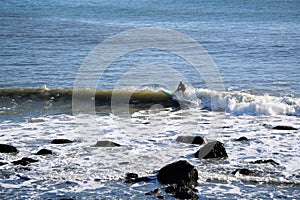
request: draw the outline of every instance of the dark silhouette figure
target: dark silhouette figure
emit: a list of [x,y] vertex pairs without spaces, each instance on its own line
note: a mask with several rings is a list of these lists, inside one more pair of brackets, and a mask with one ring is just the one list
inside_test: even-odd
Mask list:
[[186,86],[181,82],[180,82],[175,92],[180,91],[184,92],[186,90]]

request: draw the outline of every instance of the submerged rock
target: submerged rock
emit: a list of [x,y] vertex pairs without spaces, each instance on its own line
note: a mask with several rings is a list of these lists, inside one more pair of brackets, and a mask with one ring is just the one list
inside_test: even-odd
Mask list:
[[240,168],[242,169],[237,169],[233,172],[231,173],[234,174],[234,175],[238,173],[244,175],[249,175],[254,173],[254,171],[244,168]]
[[259,164],[270,163],[274,165],[278,165],[280,164],[272,159],[267,159],[269,160],[258,160],[250,162],[252,164]]
[[28,177],[19,175],[20,174],[15,175],[20,178],[20,179],[24,181],[27,181],[32,180]]
[[128,183],[132,184],[140,182],[149,182],[153,180],[154,179],[152,179],[149,177],[138,177],[138,174],[134,173],[127,173],[125,179],[124,183]]
[[215,142],[210,142],[208,143],[197,151],[194,155],[197,158],[203,159],[216,158],[227,158],[228,156],[225,148],[224,147],[223,143],[222,143],[218,141],[213,141]]
[[279,125],[274,127],[273,128],[273,129],[278,130],[298,130],[298,129],[291,126]]
[[16,147],[10,145],[4,144],[0,144],[0,153],[18,153],[18,151]]
[[244,136],[241,137],[237,139],[234,140],[236,141],[248,141],[248,138]]
[[197,190],[193,189],[193,188],[182,185],[181,185],[174,184],[167,187],[166,186],[165,192],[173,195],[177,199],[198,199],[198,195],[196,194]]
[[96,147],[118,147],[122,145],[109,141],[97,141],[97,143],[93,146]]
[[155,196],[159,199],[163,199],[163,196],[161,194],[161,190],[157,188],[158,189],[155,189],[152,191],[145,193],[145,195],[151,195]]
[[167,165],[160,169],[157,176],[158,181],[164,184],[178,184],[190,187],[193,187],[197,185],[198,176],[198,172],[196,168],[185,160],[181,160]]
[[125,179],[134,179],[138,178],[138,174],[134,173],[127,173]]
[[192,144],[196,144],[203,145],[201,144],[207,143],[207,139],[205,137],[199,136],[178,136],[176,140],[178,142]]
[[46,149],[42,149],[40,150],[35,154],[38,155],[50,155],[54,153],[50,150]]
[[31,158],[25,157],[20,160],[14,161],[12,163],[15,165],[20,165],[25,166],[31,163],[37,162],[39,161]]
[[68,139],[55,139],[50,142],[53,144],[61,144],[72,143],[74,142]]

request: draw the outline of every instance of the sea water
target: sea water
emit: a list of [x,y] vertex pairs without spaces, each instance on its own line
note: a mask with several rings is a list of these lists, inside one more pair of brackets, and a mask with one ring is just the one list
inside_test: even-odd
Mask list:
[[[282,1],[273,0],[257,1],[142,1],[52,1],[0,1],[0,8],[0,136],[1,143],[15,145],[20,152],[16,155],[1,154],[0,161],[8,164],[0,166],[0,195],[2,199],[58,199],[62,198],[85,199],[138,199],[157,198],[144,193],[163,186],[155,181],[130,185],[122,183],[127,172],[135,172],[142,176],[153,176],[162,166],[183,158],[197,167],[199,174],[197,193],[200,199],[299,199],[300,179],[299,130],[285,131],[271,129],[277,125],[288,125],[300,129],[300,72],[299,41],[300,37],[299,14],[300,4],[298,0]],[[55,95],[48,98],[42,98],[33,92],[37,90],[44,94],[59,87],[58,95],[67,94],[66,90],[72,90],[82,64],[99,44],[124,31],[144,27],[169,29],[184,34],[199,43],[214,61],[224,85],[224,90],[209,88],[205,79],[183,58],[160,49],[140,49],[123,55],[108,66],[96,86],[97,91],[112,90],[117,87],[123,91],[146,90],[157,92],[162,89],[175,90],[179,81],[168,75],[173,69],[183,76],[187,89],[176,97],[180,102],[180,109],[158,105],[133,107],[125,117],[108,105],[96,106],[95,114],[84,113],[78,116],[72,115],[72,99]],[[197,135],[206,136],[210,142],[216,140],[223,142],[229,157],[224,160],[211,161],[195,159],[192,155],[198,150],[198,146],[177,143],[175,138],[180,135]],[[97,140],[112,140],[123,146],[116,148],[92,148]],[[23,157],[31,157],[40,161],[25,167],[15,166],[10,163]],[[49,142],[56,138],[68,138],[76,142],[65,145],[54,145]],[[44,157],[33,155],[41,148],[51,149],[55,155]],[[256,171],[248,176],[231,173],[240,167]],[[249,163],[259,159],[274,159],[279,165]],[[240,143],[234,140],[242,136],[248,137],[249,141]],[[24,89],[33,89],[32,93],[21,99]],[[93,119],[93,127],[89,127],[82,119]],[[171,83],[172,88],[168,88],[160,82]],[[132,77],[127,75],[134,69],[138,69]],[[173,197],[164,194],[166,200]],[[162,76],[164,80],[156,79]]]

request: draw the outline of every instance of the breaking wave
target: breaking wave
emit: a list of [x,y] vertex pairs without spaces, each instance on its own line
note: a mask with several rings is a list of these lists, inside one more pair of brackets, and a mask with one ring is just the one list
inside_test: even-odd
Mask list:
[[287,96],[278,97],[267,94],[261,95],[255,95],[240,91],[234,92],[226,92],[216,91],[205,89],[197,89],[196,92],[197,97],[201,100],[201,108],[206,109],[210,109],[214,108],[218,110],[223,110],[226,112],[236,115],[291,115],[300,116],[300,99]]
[[[137,90],[131,89],[126,89],[114,91],[112,90],[96,90],[98,91],[86,90],[78,91],[83,97],[90,96],[94,98],[95,106],[101,106],[110,107],[113,94],[116,99],[120,100],[120,104],[129,104],[137,107],[141,109],[146,109],[157,103],[165,107],[172,107],[178,109],[188,109],[197,108],[216,111],[224,111],[236,115],[287,115],[300,116],[300,99],[292,96],[273,96],[266,93],[261,95],[252,94],[242,91],[219,91],[200,88],[193,88],[188,86],[185,91],[181,91],[173,93],[162,88],[149,89],[149,88]],[[26,106],[32,109],[41,109],[47,108],[48,110],[52,108],[61,109],[60,113],[70,112],[72,101],[73,89],[27,88],[20,88],[18,89],[0,89],[0,114],[12,114],[20,112],[20,107],[24,110]],[[129,103],[126,97],[130,96]]]

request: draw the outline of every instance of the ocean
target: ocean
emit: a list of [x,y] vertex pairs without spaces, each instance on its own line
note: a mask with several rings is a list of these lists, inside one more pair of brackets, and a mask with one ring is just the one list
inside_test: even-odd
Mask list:
[[[0,144],[11,144],[19,150],[18,154],[0,153],[0,198],[8,199],[158,199],[155,195],[149,196],[144,194],[160,187],[165,200],[175,198],[163,191],[164,186],[156,181],[124,184],[125,173],[137,173],[141,176],[155,176],[158,170],[167,164],[180,160],[186,160],[197,168],[199,175],[197,194],[200,199],[299,199],[300,183],[300,121],[300,2],[296,0],[281,1],[277,0],[250,1],[194,0],[179,1],[175,0],[127,0],[123,1],[79,0],[58,1],[54,0],[36,1],[0,1]],[[221,141],[228,152],[228,159],[206,160],[192,157],[200,146],[176,142],[176,137],[181,136],[204,136],[209,141]],[[99,140],[108,140],[118,143],[120,147],[93,147]],[[13,161],[28,157],[39,160],[26,166],[13,165]],[[68,139],[75,142],[61,145],[52,144],[51,140],[58,138]],[[42,148],[53,150],[53,155],[45,156],[34,155]],[[254,172],[248,175],[232,174],[236,169],[248,169]],[[276,163],[252,164],[256,160],[264,160],[273,159]],[[291,126],[297,130],[275,130],[275,126]],[[180,82],[184,83],[184,89],[175,91]],[[247,137],[248,141],[236,141],[242,136]]]

